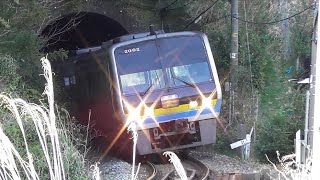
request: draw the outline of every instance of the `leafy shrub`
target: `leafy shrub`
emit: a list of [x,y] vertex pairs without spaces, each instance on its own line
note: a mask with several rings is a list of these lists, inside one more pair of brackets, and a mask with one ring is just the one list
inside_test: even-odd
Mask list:
[[270,112],[270,114],[260,126],[259,131],[258,141],[255,145],[255,150],[257,158],[262,161],[266,161],[267,160],[265,156],[266,154],[270,159],[271,161],[276,162],[277,160],[277,156],[276,152],[278,151],[282,154],[291,154],[294,150],[294,140],[296,131],[301,127],[301,121],[297,121],[289,117],[287,111],[278,110],[278,112]]
[[[0,53],[0,84],[2,83],[4,87],[2,89],[7,88],[11,91],[15,91],[17,89],[18,85],[20,82],[21,76],[17,73],[17,69],[18,69],[16,60],[11,57],[12,56],[6,55],[1,55]],[[1,90],[1,87],[0,89]]]

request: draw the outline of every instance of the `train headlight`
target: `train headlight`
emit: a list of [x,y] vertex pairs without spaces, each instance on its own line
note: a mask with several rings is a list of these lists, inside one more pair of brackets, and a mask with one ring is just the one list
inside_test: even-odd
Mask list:
[[190,101],[189,106],[190,108],[194,108],[198,106],[198,102],[196,101]]
[[152,117],[154,116],[154,109],[151,107],[145,107],[144,112],[144,116],[149,117],[147,116]]
[[213,106],[212,105],[212,99],[210,98],[203,98],[202,101],[202,106],[206,108],[209,107]]
[[131,109],[129,110],[129,114],[128,119],[132,121],[137,121],[141,119],[140,114],[140,109],[136,108],[138,109]]

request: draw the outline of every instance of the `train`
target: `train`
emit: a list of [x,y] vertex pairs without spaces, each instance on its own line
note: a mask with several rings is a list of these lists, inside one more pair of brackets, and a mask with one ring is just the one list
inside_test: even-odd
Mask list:
[[64,78],[64,84],[68,87],[73,89],[72,94],[73,98],[76,103],[76,116],[79,121],[99,131],[104,137],[108,147],[120,145],[124,148],[129,148],[130,136],[126,131],[128,123],[132,121],[136,122],[138,135],[137,146],[137,154],[145,155],[205,145],[215,143],[217,122],[221,107],[222,99],[222,93],[216,66],[207,36],[201,32],[180,32],[166,33],[162,31],[154,31],[125,35],[103,43],[101,46],[77,50],[76,55],[68,67],[69,75]]

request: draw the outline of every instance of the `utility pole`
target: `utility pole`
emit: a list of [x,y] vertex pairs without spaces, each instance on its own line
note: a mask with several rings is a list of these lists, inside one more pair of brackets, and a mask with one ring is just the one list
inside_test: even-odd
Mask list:
[[[290,34],[289,23],[289,19],[287,19],[282,22],[282,33],[283,39],[282,39],[284,47],[284,53],[285,61],[286,59],[287,61],[290,56]],[[288,0],[280,0],[279,4],[280,6],[281,15],[283,19],[288,18]]]
[[[320,104],[320,72],[319,74],[320,68],[320,46],[319,42],[317,42],[318,37],[320,37],[320,30],[318,27],[318,18],[314,18],[316,19],[315,24],[312,41],[312,62],[311,66],[310,87],[310,91],[311,95],[310,104],[312,108],[310,108],[310,116],[309,120],[312,122],[309,122],[309,127],[311,124],[312,128],[309,130],[313,131],[313,136],[311,136],[312,154],[312,168],[311,170],[312,174],[312,178],[313,180],[318,179],[318,172],[320,168],[320,142],[319,144],[320,138],[320,110],[319,112]],[[319,3],[317,0],[317,7],[315,7],[318,12],[319,9]]]
[[236,109],[237,102],[236,104],[237,98],[237,93],[238,73],[238,0],[231,0],[231,32],[231,45],[230,62],[231,66],[230,73],[230,96],[231,112],[231,116],[230,118],[231,122],[235,122],[237,118],[237,113]]

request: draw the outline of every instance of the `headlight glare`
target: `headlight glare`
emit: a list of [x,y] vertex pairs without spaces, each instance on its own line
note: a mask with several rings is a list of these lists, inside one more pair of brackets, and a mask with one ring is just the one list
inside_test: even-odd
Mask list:
[[128,119],[131,120],[140,120],[141,119],[140,116],[140,109],[131,109],[130,108],[129,113]]
[[198,102],[196,101],[190,101],[189,106],[190,108],[194,108],[198,106]]
[[211,107],[212,105],[212,99],[210,98],[206,98],[202,99],[202,106],[205,107]]
[[154,109],[151,107],[145,107],[144,114],[144,116],[149,117],[147,116],[152,117],[154,116]]

